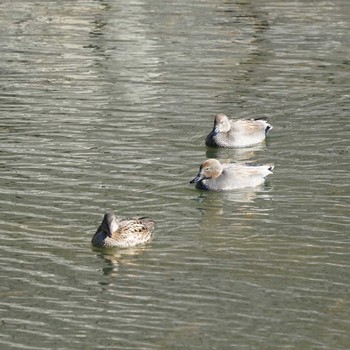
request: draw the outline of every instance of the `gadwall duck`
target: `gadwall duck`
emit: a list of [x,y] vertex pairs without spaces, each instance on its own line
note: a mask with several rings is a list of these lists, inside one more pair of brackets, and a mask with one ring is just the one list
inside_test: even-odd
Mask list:
[[105,214],[101,224],[92,238],[91,242],[93,246],[105,248],[116,247],[126,248],[136,246],[136,245],[148,242],[151,238],[152,232],[154,228],[154,221],[144,217],[138,218],[130,218],[124,219],[118,218],[111,212]]
[[273,128],[266,120],[268,118],[245,119],[230,120],[225,114],[220,113],[215,116],[213,129],[206,138],[205,142],[207,146],[214,147],[244,147],[263,142],[268,135],[270,130]]
[[237,189],[248,187],[254,187],[263,183],[266,176],[272,173],[274,166],[273,164],[267,164],[261,165],[249,163],[236,163],[222,164],[216,159],[207,159],[201,163],[198,174],[190,183],[195,183],[197,189],[209,190],[214,191],[219,191]]

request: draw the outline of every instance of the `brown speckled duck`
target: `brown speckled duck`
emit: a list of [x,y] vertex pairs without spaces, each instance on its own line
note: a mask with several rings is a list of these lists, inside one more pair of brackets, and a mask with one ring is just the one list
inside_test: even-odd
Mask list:
[[135,246],[150,241],[154,227],[154,221],[148,218],[143,217],[139,218],[117,218],[111,211],[105,214],[101,224],[98,228],[91,241],[92,245],[96,247],[107,248],[115,247],[126,248]]
[[220,113],[215,116],[213,129],[206,138],[205,142],[207,146],[214,147],[222,147],[227,148],[240,147],[244,147],[263,142],[268,135],[270,130],[273,128],[266,120],[266,118],[248,119],[244,119],[230,120],[224,113]]

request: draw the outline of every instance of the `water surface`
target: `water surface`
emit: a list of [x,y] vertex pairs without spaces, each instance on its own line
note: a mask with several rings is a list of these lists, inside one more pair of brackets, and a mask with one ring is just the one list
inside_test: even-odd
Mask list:
[[[297,1],[289,2],[272,0],[256,1],[133,1],[121,4],[113,1],[66,1],[43,2],[26,1],[4,2],[0,5],[0,75],[0,160],[1,164],[0,229],[1,244],[0,345],[7,349],[312,349],[348,349],[350,345],[349,264],[349,65],[350,49],[348,32],[350,9],[347,1]],[[200,162],[207,157],[217,157],[224,161],[242,161],[275,162],[276,169],[263,187],[225,193],[207,193],[196,190],[188,182],[196,175]],[[105,211],[112,209],[121,215],[147,215],[158,222],[153,241],[148,245],[126,250],[99,250],[91,247],[90,240]],[[212,126],[213,114],[224,112],[234,117],[269,117],[274,128],[267,143],[244,149],[214,150],[205,148],[204,139]]]

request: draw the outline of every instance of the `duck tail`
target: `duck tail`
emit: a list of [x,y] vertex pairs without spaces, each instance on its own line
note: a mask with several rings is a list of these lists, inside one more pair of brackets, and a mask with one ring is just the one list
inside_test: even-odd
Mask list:
[[268,169],[272,174],[273,168],[274,170],[275,165],[271,163],[272,164],[267,164]]
[[255,118],[251,120],[258,121],[265,121],[265,135],[266,137],[270,134],[269,133],[273,128],[273,126],[267,122],[268,118],[269,117],[257,117],[259,118]]
[[265,129],[265,133],[266,137],[269,136],[270,131],[273,129],[273,126],[269,124],[268,123]]

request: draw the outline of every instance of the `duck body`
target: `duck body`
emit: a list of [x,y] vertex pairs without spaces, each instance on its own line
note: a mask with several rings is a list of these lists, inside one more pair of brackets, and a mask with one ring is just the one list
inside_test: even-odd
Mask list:
[[198,189],[213,191],[221,191],[245,188],[248,187],[255,187],[264,183],[265,177],[271,174],[274,167],[274,164],[267,164],[261,165],[249,163],[236,163],[222,164],[216,159],[207,159],[201,163],[198,174],[190,183],[196,183],[195,187]]
[[150,219],[142,217],[140,218],[118,218],[112,213],[110,212],[105,214],[101,224],[92,238],[91,242],[94,247],[107,248],[115,247],[126,248],[135,246],[139,244],[147,243],[151,238],[154,227],[154,222]]
[[273,127],[266,120],[266,118],[248,119],[244,119],[230,120],[224,113],[220,113],[215,116],[213,129],[206,138],[205,142],[208,147],[223,147],[227,148],[240,147],[244,147],[259,143],[264,141]]

